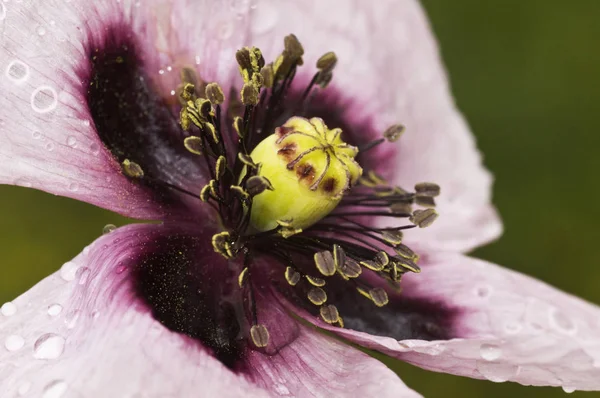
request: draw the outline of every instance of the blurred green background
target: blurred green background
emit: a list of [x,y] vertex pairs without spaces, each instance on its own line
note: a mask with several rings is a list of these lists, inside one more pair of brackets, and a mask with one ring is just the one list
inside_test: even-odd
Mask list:
[[[593,302],[600,303],[600,252],[596,246],[600,237],[597,224],[600,211],[594,204],[600,202],[600,187],[596,173],[600,170],[600,117],[600,0],[495,0],[425,0],[424,4],[439,40],[458,104],[468,119],[477,137],[487,165],[496,176],[495,201],[505,222],[506,232],[499,241],[477,251],[474,255],[532,275]],[[100,234],[104,225],[110,223],[121,225],[128,221],[113,214],[82,203],[22,188],[1,186],[0,193],[3,256],[1,260],[0,303],[12,299],[74,256]],[[523,387],[510,383],[496,384],[421,371],[405,364],[392,363],[393,367],[411,387],[429,397],[522,397],[558,397],[566,395],[561,389]],[[575,392],[572,396],[600,396],[600,394]]]

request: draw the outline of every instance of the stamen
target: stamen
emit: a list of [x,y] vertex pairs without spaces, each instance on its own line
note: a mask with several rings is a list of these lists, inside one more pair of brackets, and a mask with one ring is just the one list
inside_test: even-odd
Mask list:
[[330,276],[334,275],[336,271],[336,267],[333,255],[330,251],[322,251],[314,254],[314,261],[316,266],[320,273],[326,276]]
[[321,307],[320,310],[320,315],[322,319],[326,322],[330,324],[333,324],[339,321],[339,319],[340,319],[338,310],[336,306],[329,304],[331,305],[326,305]]
[[389,303],[389,299],[387,293],[383,288],[374,288],[370,290],[369,291],[369,295],[371,299],[375,304],[376,306],[380,307],[384,306]]
[[253,342],[255,346],[259,348],[263,348],[267,346],[270,338],[268,330],[263,324],[252,325],[250,332],[251,337]]
[[200,137],[194,136],[189,136],[191,137],[186,137],[184,140],[184,145],[187,150],[192,153],[198,155],[202,155],[202,140]]
[[405,131],[406,130],[405,126],[404,126],[400,124],[396,124],[388,128],[384,133],[384,138],[388,140],[390,142],[396,142],[402,135]]
[[287,281],[291,286],[295,286],[300,280],[302,276],[291,267],[289,265],[286,269],[285,273],[285,277]]
[[141,178],[145,175],[140,165],[127,159],[125,159],[122,163],[122,169],[125,174],[129,177],[134,178]]
[[327,300],[327,296],[325,292],[322,288],[316,287],[311,289],[310,289],[308,293],[308,299],[315,305],[319,306],[324,304]]
[[408,219],[420,228],[425,228],[431,225],[438,217],[438,213],[433,209],[428,209],[424,210],[415,210],[412,216]]
[[214,105],[218,105],[223,103],[225,99],[224,93],[223,92],[220,86],[216,83],[210,83],[206,86],[205,93],[205,94],[208,100]]

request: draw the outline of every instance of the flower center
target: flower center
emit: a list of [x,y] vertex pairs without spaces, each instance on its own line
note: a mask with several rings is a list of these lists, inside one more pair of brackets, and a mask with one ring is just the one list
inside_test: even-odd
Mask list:
[[[218,83],[201,83],[190,69],[182,72],[183,81],[178,90],[181,105],[180,124],[189,135],[184,140],[185,149],[203,159],[210,181],[197,194],[173,185],[163,185],[198,198],[214,209],[222,229],[212,237],[212,248],[232,264],[239,264],[238,284],[244,295],[243,303],[249,322],[246,335],[258,349],[270,345],[269,329],[258,321],[253,279],[262,270],[256,269],[256,259],[269,256],[282,266],[270,278],[280,293],[292,298],[328,323],[343,327],[344,321],[331,297],[337,296],[329,288],[343,286],[356,292],[357,300],[370,300],[377,308],[388,304],[388,289],[398,289],[402,275],[407,272],[419,272],[418,256],[402,242],[404,229],[429,226],[437,217],[434,198],[441,191],[437,185],[430,183],[416,184],[414,193],[391,185],[371,170],[364,170],[355,159],[358,153],[363,155],[385,141],[394,142],[403,134],[404,127],[396,124],[387,129],[381,138],[358,147],[343,142],[343,131],[335,126],[327,126],[321,118],[306,118],[306,110],[315,92],[326,88],[332,79],[337,60],[334,53],[327,53],[317,61],[317,71],[292,110],[284,100],[302,60],[304,49],[293,34],[284,39],[284,49],[274,62],[266,64],[260,50],[254,47],[241,49],[235,54],[244,83],[237,98],[230,98],[225,109],[225,94]],[[145,179],[143,170],[134,160],[126,159],[122,162],[123,172],[131,178]],[[396,220],[393,226],[373,227],[370,221],[374,216]],[[398,225],[398,219],[408,219],[408,223]]]

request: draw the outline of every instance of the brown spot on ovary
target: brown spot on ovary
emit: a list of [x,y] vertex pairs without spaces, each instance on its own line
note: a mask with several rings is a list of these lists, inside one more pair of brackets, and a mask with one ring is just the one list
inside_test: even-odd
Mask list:
[[310,185],[313,181],[315,177],[315,170],[312,165],[308,163],[303,163],[305,164],[300,164],[295,168],[297,177],[299,181],[301,181],[305,182]]
[[286,161],[287,162],[291,162],[295,157],[296,152],[297,148],[297,144],[294,142],[287,144],[278,150],[278,155],[282,156]]
[[325,192],[329,193],[333,192],[337,184],[337,183],[335,178],[326,178],[322,183],[322,188]]

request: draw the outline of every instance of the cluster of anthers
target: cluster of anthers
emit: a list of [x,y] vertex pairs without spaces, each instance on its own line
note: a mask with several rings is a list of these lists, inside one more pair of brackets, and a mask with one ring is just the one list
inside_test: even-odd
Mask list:
[[[327,88],[338,59],[332,51],[324,55],[315,64],[318,70],[298,100],[292,105],[285,101],[298,67],[303,64],[303,47],[293,34],[284,39],[284,50],[273,63],[266,64],[260,50],[254,47],[239,49],[236,57],[244,83],[238,98],[231,98],[223,116],[224,93],[218,83],[200,83],[190,69],[183,69],[179,95],[182,105],[180,119],[184,131],[189,132],[183,143],[188,151],[203,158],[211,180],[199,193],[200,199],[212,207],[218,215],[223,230],[212,237],[213,249],[228,260],[243,259],[238,281],[248,306],[249,336],[256,347],[266,347],[269,341],[269,333],[265,325],[258,323],[252,283],[253,259],[259,255],[274,257],[281,265],[285,280],[305,298],[325,322],[342,327],[344,323],[335,305],[328,302],[327,287],[330,278],[340,278],[377,307],[385,306],[389,300],[384,284],[373,285],[373,281],[386,280],[390,289],[398,289],[402,275],[407,272],[419,272],[418,255],[402,243],[404,229],[429,226],[437,217],[434,199],[441,189],[433,183],[417,183],[414,193],[391,185],[372,171],[364,171],[355,159],[385,141],[394,142],[402,135],[405,127],[396,124],[387,129],[381,138],[360,147],[350,145],[341,140],[342,131],[338,128],[329,129],[321,118],[305,119],[307,107],[317,90]],[[367,219],[375,216],[410,220],[406,225],[378,228],[368,225]],[[121,166],[129,177],[143,178],[143,170],[135,163],[125,160]],[[369,272],[380,278],[359,278],[363,272]],[[196,198],[197,194],[173,187]]]

